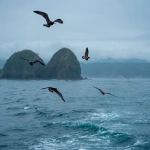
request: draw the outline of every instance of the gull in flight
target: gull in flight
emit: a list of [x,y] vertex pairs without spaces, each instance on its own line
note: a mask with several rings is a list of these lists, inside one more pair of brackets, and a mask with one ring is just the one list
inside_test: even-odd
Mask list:
[[49,91],[53,93],[53,92],[57,93],[64,102],[65,102],[65,101],[62,95],[57,89],[58,88],[48,87],[43,88],[41,89],[47,89],[48,88]]
[[96,87],[92,86],[95,88],[99,90],[102,95],[108,94],[116,97],[116,96],[110,93],[104,92],[100,89]]
[[32,66],[36,63],[38,62],[39,63],[44,66],[45,66],[45,64],[38,60],[32,61],[29,60],[24,58],[19,58],[27,61],[28,61],[31,66]]
[[88,48],[86,48],[85,55],[81,57],[87,61],[90,57],[88,57],[89,52]]
[[46,13],[41,11],[32,11],[42,16],[46,19],[47,24],[43,24],[43,26],[49,27],[55,23],[56,22],[61,23],[59,24],[63,24],[63,21],[61,19],[57,19],[53,21],[51,21]]
[[130,79],[126,77],[128,76],[124,76],[130,83],[133,82],[131,83],[135,83],[135,82],[128,80]]

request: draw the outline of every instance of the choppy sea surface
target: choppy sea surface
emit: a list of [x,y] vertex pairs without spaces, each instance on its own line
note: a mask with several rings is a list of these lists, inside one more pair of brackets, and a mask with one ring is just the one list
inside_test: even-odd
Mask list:
[[[150,149],[150,79],[129,79],[135,82],[130,83],[125,78],[113,79],[108,79],[104,78],[98,79],[94,79],[79,81],[43,80],[0,80],[0,149],[9,150],[102,150],[146,150]],[[66,102],[63,102],[56,93],[51,93],[46,89],[41,91],[41,88],[49,86],[56,87],[63,95]],[[92,86],[100,88],[106,92],[110,92],[118,97],[114,97],[110,95],[101,95],[99,91]]]

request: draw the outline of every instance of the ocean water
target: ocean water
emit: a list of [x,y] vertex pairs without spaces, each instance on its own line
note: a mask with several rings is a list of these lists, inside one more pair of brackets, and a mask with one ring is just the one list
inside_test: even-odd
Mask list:
[[[102,150],[146,150],[150,149],[150,79],[129,79],[136,83],[129,83],[125,78],[115,79],[104,79],[92,79],[80,81],[42,80],[0,80],[0,149],[9,150]],[[63,102],[56,93],[51,93],[46,89],[41,91],[41,88],[49,86],[56,87],[63,95],[66,102]],[[98,87],[107,92],[110,92],[118,97],[114,97],[110,95],[101,95],[99,91],[92,86]]]

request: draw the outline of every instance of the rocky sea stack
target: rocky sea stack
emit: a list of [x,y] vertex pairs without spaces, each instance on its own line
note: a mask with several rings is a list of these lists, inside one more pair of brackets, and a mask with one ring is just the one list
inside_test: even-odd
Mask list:
[[48,76],[49,77],[56,79],[69,79],[67,80],[72,79],[70,80],[82,79],[81,74],[81,70],[79,61],[78,61],[76,56],[75,55],[70,49],[66,48],[63,48],[61,49],[56,52],[48,63],[46,67],[46,73]]
[[62,48],[55,53],[46,66],[42,66],[41,64],[37,63],[32,66],[29,65],[28,61],[20,59],[21,58],[25,58],[31,60],[31,61],[38,60],[42,62],[44,61],[37,55],[37,54],[30,50],[23,50],[19,52],[14,53],[6,62],[2,70],[1,77],[1,78],[10,79],[57,79],[74,80],[78,80],[82,79],[81,75],[81,71],[80,64],[75,55],[72,51],[66,48]]
[[43,62],[43,61],[37,54],[30,50],[22,50],[22,51],[14,53],[6,62],[3,68],[2,73],[2,78],[11,79],[33,79],[40,78],[40,73],[43,69],[43,65],[42,67],[39,63],[37,63],[32,66],[29,65],[28,61],[27,61],[20,59],[22,57],[31,60],[31,61],[38,60]]
[[2,75],[2,70],[0,68],[0,78]]

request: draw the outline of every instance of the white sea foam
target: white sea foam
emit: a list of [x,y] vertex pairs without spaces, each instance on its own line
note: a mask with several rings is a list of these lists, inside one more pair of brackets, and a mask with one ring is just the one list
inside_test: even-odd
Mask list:
[[23,108],[26,110],[31,108],[27,106]]
[[109,112],[99,111],[95,111],[97,112],[91,113],[89,115],[90,119],[93,120],[100,120],[106,121],[109,120],[107,121],[112,120],[119,118],[121,116],[117,113],[115,112],[111,112],[107,113]]

